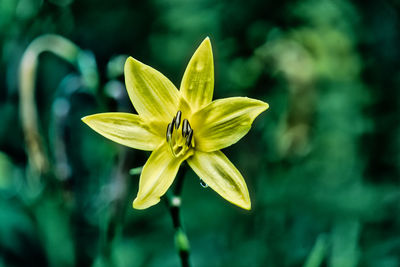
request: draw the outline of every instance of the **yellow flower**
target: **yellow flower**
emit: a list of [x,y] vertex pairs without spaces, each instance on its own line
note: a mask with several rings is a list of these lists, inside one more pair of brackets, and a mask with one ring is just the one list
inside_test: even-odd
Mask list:
[[94,130],[105,137],[123,145],[142,150],[153,151],[143,168],[140,179],[138,194],[132,205],[137,209],[144,209],[157,204],[173,182],[182,163],[186,160],[195,173],[216,192],[230,202],[244,209],[251,209],[251,204],[247,187],[242,175],[220,150],[237,142],[250,130],[253,120],[262,112],[268,108],[268,103],[245,97],[233,97],[212,101],[214,85],[214,70],[212,50],[208,36],[201,44],[192,57],[186,69],[179,90],[164,76],[156,70],[130,57],[126,61],[124,70],[126,86],[130,99],[138,114],[120,113],[101,113],[85,117],[81,119]]

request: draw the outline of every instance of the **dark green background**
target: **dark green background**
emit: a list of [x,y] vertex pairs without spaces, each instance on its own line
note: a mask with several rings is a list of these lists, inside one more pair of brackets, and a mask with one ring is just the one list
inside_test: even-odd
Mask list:
[[[130,169],[144,164],[149,153],[126,148],[101,137],[80,121],[82,116],[105,111],[134,112],[125,91],[121,69],[127,54],[159,70],[178,86],[191,55],[206,35],[212,39],[215,67],[215,99],[233,96],[246,96],[269,102],[270,108],[256,119],[250,132],[236,144],[223,150],[246,178],[252,202],[252,211],[244,211],[225,201],[211,190],[202,188],[196,175],[189,170],[184,186],[182,214],[191,246],[191,261],[194,266],[327,266],[338,267],[365,266],[400,267],[400,33],[399,0],[367,1],[323,0],[285,1],[196,0],[107,1],[89,0],[0,0],[0,266],[179,266],[179,259],[174,248],[172,223],[164,202],[144,211],[131,209],[131,204],[137,192],[139,176],[129,174]],[[19,112],[18,69],[23,52],[36,37],[50,33],[65,37],[84,50],[77,59],[80,67],[50,53],[43,53],[39,61],[35,95],[39,113],[41,136],[51,163],[51,170],[45,175],[35,174],[27,154]]]

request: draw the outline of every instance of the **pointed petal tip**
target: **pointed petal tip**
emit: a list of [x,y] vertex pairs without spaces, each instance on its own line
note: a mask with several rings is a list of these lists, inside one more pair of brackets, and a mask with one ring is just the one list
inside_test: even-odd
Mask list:
[[199,47],[199,48],[202,47],[209,49],[212,51],[212,47],[210,38],[207,36],[201,43]]
[[132,204],[132,207],[135,209],[141,210],[146,209],[150,207],[155,205],[160,202],[160,198],[149,200],[144,201],[141,199],[135,198],[135,199]]
[[125,70],[129,67],[134,64],[137,64],[139,61],[130,56],[126,59],[124,67]]
[[251,210],[251,204],[249,201],[248,203],[244,203],[246,204],[241,207],[246,210]]
[[82,121],[86,124],[91,127],[91,122],[92,124],[94,120],[97,120],[95,119],[104,115],[102,114],[106,114],[104,113],[96,113],[98,114],[93,114],[82,117],[81,120]]
[[269,108],[269,104],[265,102],[262,103],[264,103],[264,107],[265,109],[263,110],[267,110]]
[[269,104],[261,100],[254,99],[248,98],[249,100],[254,101],[254,100],[256,101],[258,105],[261,109],[260,113],[261,113],[268,109],[269,108]]
[[82,123],[83,122],[88,125],[89,125],[90,121],[90,117],[93,115],[88,115],[81,118]]
[[147,66],[147,65],[136,59],[130,56],[129,56],[125,62],[124,69],[125,74],[127,71],[140,68],[142,66]]
[[242,209],[247,210],[251,210],[251,203],[250,199],[245,196],[241,196],[240,198],[227,198],[223,196],[224,198],[232,204]]
[[131,61],[135,61],[135,60],[132,56],[128,56],[127,60],[126,61],[126,62]]
[[240,200],[235,202],[231,202],[235,205],[243,209],[247,210],[251,210],[251,203],[250,199],[242,199]]

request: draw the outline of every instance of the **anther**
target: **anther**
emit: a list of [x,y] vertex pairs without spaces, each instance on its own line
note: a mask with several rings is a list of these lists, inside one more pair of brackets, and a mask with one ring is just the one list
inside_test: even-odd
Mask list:
[[173,124],[171,123],[169,123],[167,127],[166,138],[168,143],[170,140],[171,140],[173,131]]
[[188,125],[189,123],[187,119],[184,119],[182,123],[182,136],[185,137],[186,137],[189,131],[188,130]]
[[193,134],[193,130],[191,128],[186,138],[186,146],[188,146],[188,148],[191,144],[191,142]]
[[180,111],[178,111],[175,118],[175,129],[178,129],[180,125],[182,112]]
[[177,117],[174,116],[171,122],[172,126],[173,128],[175,124],[175,118]]

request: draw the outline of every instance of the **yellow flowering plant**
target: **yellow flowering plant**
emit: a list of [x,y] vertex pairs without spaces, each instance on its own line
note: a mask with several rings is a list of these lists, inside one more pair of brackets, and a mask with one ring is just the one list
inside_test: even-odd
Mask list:
[[234,97],[216,100],[212,101],[214,88],[214,69],[212,49],[210,39],[207,37],[198,48],[192,57],[185,71],[179,90],[161,73],[131,57],[126,60],[124,71],[127,91],[131,101],[138,114],[120,113],[103,113],[87,116],[81,119],[94,130],[105,137],[113,141],[132,148],[149,151],[153,151],[143,168],[140,178],[138,194],[132,205],[137,209],[144,209],[157,204],[172,184],[182,163],[186,161],[196,174],[217,193],[230,202],[244,209],[251,209],[251,204],[247,186],[241,174],[229,160],[220,150],[237,142],[249,131],[255,118],[269,107],[267,103],[246,97]]

